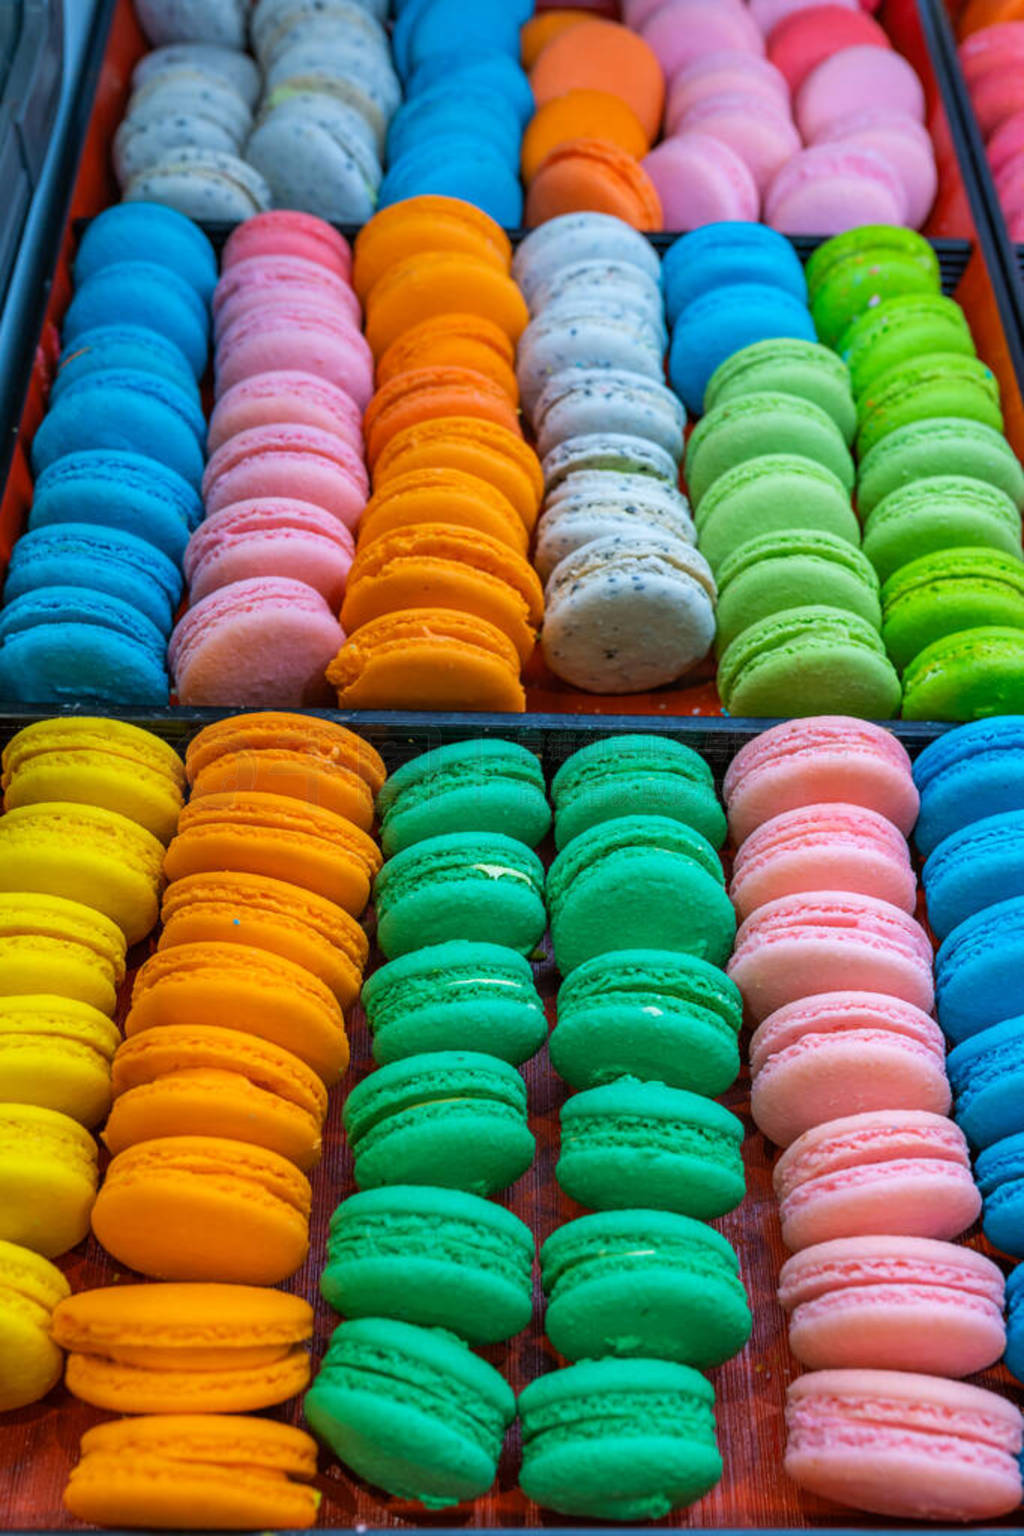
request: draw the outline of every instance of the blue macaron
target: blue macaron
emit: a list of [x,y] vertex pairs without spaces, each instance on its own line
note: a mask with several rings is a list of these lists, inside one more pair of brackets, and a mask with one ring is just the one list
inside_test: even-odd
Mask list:
[[736,352],[757,342],[779,337],[794,338],[812,342],[817,340],[813,321],[806,303],[779,287],[755,283],[741,283],[712,289],[687,304],[675,322],[669,357],[669,380],[691,413],[700,414],[703,409],[706,386],[717,367]]
[[955,1042],[960,1042],[1009,1017],[1024,1013],[1024,897],[1017,897],[983,909],[956,927],[942,942],[935,961],[935,985],[938,1019],[943,1031]]
[[1008,1278],[1006,1286],[1007,1321],[1007,1343],[1005,1355],[1005,1366],[1018,1381],[1024,1383],[1024,1263],[1017,1266]]
[[89,449],[67,455],[50,464],[37,478],[28,521],[29,530],[82,522],[128,532],[161,550],[176,566],[181,563],[190,534],[203,517],[202,504],[196,489],[170,468],[140,454],[97,449]]
[[457,47],[447,51],[433,54],[417,66],[407,83],[405,100],[410,100],[438,83],[444,83],[454,89],[471,88],[499,96],[511,104],[523,129],[537,110],[533,94],[527,75],[517,61],[505,54],[487,50],[468,53]]
[[126,261],[139,260],[158,263],[187,281],[205,304],[209,304],[218,279],[218,265],[214,248],[205,233],[191,220],[174,209],[160,204],[135,201],[110,206],[90,222],[81,239],[74,261],[73,278],[77,288],[101,268]]
[[433,138],[454,136],[462,138],[469,136],[485,143],[518,173],[521,133],[517,116],[511,104],[503,98],[477,88],[444,84],[434,86],[417,97],[404,103],[392,119],[388,132],[387,155],[389,167]]
[[740,222],[720,222],[702,226],[680,237],[668,250],[662,263],[662,279],[669,322],[673,324],[688,305],[713,289],[741,284],[761,285],[782,290],[806,305],[807,291],[802,265],[791,242],[784,236],[760,224]]
[[522,222],[523,194],[517,170],[485,141],[475,136],[468,124],[463,133],[438,136],[421,143],[390,166],[380,186],[378,204],[381,208],[424,194],[444,195],[467,202],[479,208],[504,227],[516,227]]
[[1010,1135],[1024,1132],[1024,1015],[1004,1020],[966,1039],[948,1054],[947,1070],[955,1098],[957,1121],[973,1145],[981,1148]]
[[986,1237],[1000,1251],[1018,1258],[1024,1258],[1024,1133],[1017,1133],[994,1143],[979,1153],[975,1165],[975,1176],[984,1201],[982,1225]]
[[404,79],[408,78],[423,61],[438,54],[447,54],[456,38],[460,48],[477,52],[489,49],[518,60],[520,27],[532,16],[532,0],[476,0],[468,7],[463,0],[412,0],[397,18],[392,36],[392,47],[397,68]]
[[930,925],[938,938],[943,939],[957,926],[973,915],[996,903],[1024,895],[1024,811],[1013,811],[976,821],[945,838],[930,854],[924,866],[923,877]]
[[154,330],[172,340],[186,356],[196,379],[201,378],[206,368],[210,329],[210,312],[190,284],[171,269],[152,261],[122,261],[97,270],[77,289],[65,316],[62,328],[62,343],[66,348],[84,333],[109,324],[132,324]]
[[913,764],[913,776],[921,797],[920,815],[913,835],[919,851],[928,857],[939,843],[972,822],[1008,811],[1024,810],[1024,716],[1000,716],[973,722],[946,733],[924,749]]
[[197,490],[201,485],[204,467],[205,420],[195,400],[170,380],[137,370],[119,369],[87,374],[65,388],[40,425],[32,445],[33,473],[37,475],[65,455],[88,449],[108,449],[139,454],[171,468]]
[[86,374],[112,368],[129,368],[152,373],[172,380],[199,403],[199,386],[185,355],[173,341],[156,331],[136,325],[112,324],[84,332],[66,346],[60,357],[50,396],[51,404],[68,385]]
[[70,587],[54,587],[25,594],[0,611],[0,699],[32,704],[81,703],[164,705],[168,702],[169,692],[163,636],[139,610],[111,595]]
[[184,582],[180,569],[154,546],[126,532],[79,523],[68,523],[27,532],[14,545],[4,590],[5,604],[29,592],[53,586],[84,588],[114,596],[138,609],[166,636],[170,631]]

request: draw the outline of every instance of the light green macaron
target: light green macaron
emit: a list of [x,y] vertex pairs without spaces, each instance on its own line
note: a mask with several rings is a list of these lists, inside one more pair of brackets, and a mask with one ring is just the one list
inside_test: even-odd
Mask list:
[[872,720],[894,717],[900,702],[900,684],[877,630],[856,614],[821,605],[811,605],[763,618],[744,630],[725,651],[719,665],[718,686],[723,705],[730,715],[757,717],[801,717],[835,713],[840,704],[843,714]]
[[984,481],[1007,494],[1018,509],[1024,507],[1024,470],[1006,439],[998,431],[978,421],[947,416],[914,421],[891,432],[860,459],[856,499],[861,519],[866,518],[877,504],[894,491],[926,477],[958,475]]
[[946,549],[964,547],[985,548],[1019,556],[1021,545],[1021,518],[1010,497],[988,483],[961,475],[939,475],[918,480],[891,493],[873,507],[864,524],[864,552],[883,581],[914,559]]
[[754,343],[733,354],[716,369],[706,388],[704,404],[705,413],[728,400],[759,392],[783,392],[809,400],[823,409],[832,417],[847,443],[851,443],[855,434],[857,422],[849,372],[843,360],[822,344],[795,338],[774,338]]
[[720,655],[750,624],[792,608],[819,603],[856,614],[877,629],[882,625],[878,577],[866,556],[848,540],[826,532],[801,530],[763,534],[739,546],[723,561],[717,572],[718,588],[716,649]]
[[699,548],[716,574],[737,549],[757,536],[802,531],[828,534],[855,547],[860,543],[860,529],[846,489],[833,472],[814,460],[793,454],[771,453],[742,463],[718,477],[702,500],[696,521]]
[[893,663],[903,671],[928,646],[950,635],[976,628],[993,626],[1024,629],[1024,561],[1019,556],[978,548],[958,548],[925,555],[900,568],[886,582],[883,591],[883,638]]
[[808,400],[782,392],[756,392],[722,403],[702,418],[691,435],[686,452],[685,475],[692,502],[698,507],[709,489],[720,476],[740,464],[769,454],[786,453],[812,459],[831,471],[849,493],[854,485],[853,463],[842,434],[828,413]]
[[977,358],[958,353],[936,353],[895,367],[880,375],[858,401],[859,426],[857,440],[858,457],[862,458],[888,435],[911,422],[938,417],[964,418],[978,421],[1000,433],[1003,424],[998,382],[990,369]]

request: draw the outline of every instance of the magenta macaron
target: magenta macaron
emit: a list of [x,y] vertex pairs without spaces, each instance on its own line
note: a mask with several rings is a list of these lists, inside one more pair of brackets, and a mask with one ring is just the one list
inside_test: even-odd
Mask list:
[[342,438],[358,455],[363,453],[362,413],[355,402],[343,389],[325,379],[301,370],[281,370],[245,378],[225,391],[215,403],[208,427],[207,450],[212,455],[230,438],[251,428],[289,423],[316,427]]
[[887,1109],[912,1109],[947,1114],[951,1101],[942,1032],[930,1015],[914,1005],[885,994],[850,990],[816,993],[783,1006],[760,1023],[750,1040],[751,1114],[761,1132],[782,1148],[788,1146],[807,1130],[843,1115]]
[[352,252],[347,240],[327,222],[313,215],[287,210],[275,210],[259,214],[237,226],[228,238],[222,254],[222,271],[226,271],[239,262],[257,257],[290,256],[319,263],[346,281],[350,280],[352,269]]
[[958,1126],[947,1117],[923,1111],[887,1110],[848,1116],[822,1124],[804,1133],[782,1153],[772,1173],[785,1246],[794,1251],[839,1238],[884,1234],[951,1240],[966,1231],[981,1214],[981,1197],[973,1179],[966,1139]]
[[362,459],[344,439],[318,428],[289,423],[251,428],[228,439],[210,458],[203,477],[202,492],[207,515],[236,502],[266,497],[296,499],[321,507],[351,529],[357,525],[367,499],[369,487],[366,469]]
[[300,580],[317,590],[336,614],[340,609],[355,549],[352,533],[336,517],[312,504],[292,499],[267,497],[230,504],[209,515],[191,537],[183,561],[192,604],[230,583],[265,576],[280,576]]

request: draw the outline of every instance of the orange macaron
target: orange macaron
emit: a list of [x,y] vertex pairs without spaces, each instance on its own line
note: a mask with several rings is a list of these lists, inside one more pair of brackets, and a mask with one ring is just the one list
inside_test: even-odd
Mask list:
[[365,306],[377,282],[395,265],[409,257],[427,251],[448,251],[468,255],[489,263],[500,271],[509,272],[512,255],[510,241],[502,228],[481,209],[461,200],[439,195],[422,195],[390,205],[376,213],[361,230],[355,241],[352,282],[357,294]]
[[584,9],[556,8],[535,14],[520,28],[520,61],[524,70],[529,72],[546,46],[557,36],[584,21],[590,20],[592,16]]
[[424,321],[402,333],[380,358],[376,371],[377,387],[383,387],[399,374],[425,367],[455,366],[472,369],[500,385],[514,405],[518,405],[519,391],[514,369],[515,347],[505,332],[491,321],[481,316],[459,313],[443,313]]
[[363,421],[367,460],[371,470],[386,445],[398,432],[426,421],[449,416],[475,418],[493,422],[521,436],[518,411],[502,388],[485,376],[465,367],[432,366],[401,373],[379,389],[367,405]]
[[666,87],[661,65],[652,48],[638,34],[617,23],[602,19],[591,19],[572,26],[553,37],[541,51],[530,71],[530,81],[538,107],[572,90],[581,89],[607,92],[620,98],[634,111],[649,144],[653,144],[660,126]]
[[373,798],[387,775],[382,759],[372,746],[346,727],[314,716],[268,711],[231,716],[204,728],[189,744],[186,753],[186,774],[194,796],[230,790],[256,790],[299,798],[343,816],[367,832],[372,824]]
[[491,484],[477,476],[457,469],[437,468],[420,470],[391,477],[376,491],[365,509],[359,528],[358,547],[363,548],[385,534],[421,523],[444,523],[473,530],[497,539],[523,556],[528,552],[528,532],[509,499]]
[[520,290],[505,270],[480,257],[456,251],[427,249],[406,257],[389,268],[374,286],[366,302],[365,335],[375,358],[380,358],[402,333],[424,321],[448,312],[477,314],[497,324],[513,342],[518,340],[530,317]]
[[662,228],[663,214],[657,190],[639,161],[616,144],[595,138],[579,138],[566,141],[553,148],[537,169],[528,190],[525,208],[525,225],[532,228],[564,214],[587,211],[609,214],[642,231],[657,231]]
[[427,608],[389,614],[370,621],[349,638],[327,670],[327,679],[338,691],[339,705],[344,708],[524,712],[525,696],[519,675],[519,658],[514,645],[500,629],[486,621],[448,609]]
[[527,532],[532,532],[538,516],[544,488],[540,462],[534,450],[517,435],[499,425],[472,418],[449,417],[426,422],[397,433],[383,450],[374,468],[374,493],[396,476],[431,468],[452,468],[480,477],[498,489],[515,508]]
[[645,133],[632,108],[619,97],[603,91],[574,89],[561,96],[553,98],[540,107],[527,127],[521,145],[521,169],[524,182],[530,183],[549,154],[567,141],[583,138],[599,140],[616,146],[635,159],[641,158],[647,151],[648,145]]

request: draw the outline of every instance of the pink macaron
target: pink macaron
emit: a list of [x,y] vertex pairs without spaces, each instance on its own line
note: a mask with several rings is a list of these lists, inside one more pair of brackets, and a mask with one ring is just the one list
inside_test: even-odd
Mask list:
[[789,1258],[780,1272],[778,1298],[790,1317],[788,1342],[795,1357],[809,1369],[846,1368],[904,1370],[957,1378],[983,1371],[1001,1358],[1007,1341],[1003,1313],[1005,1285],[1001,1271],[992,1261],[968,1247],[924,1238],[872,1235],[840,1239],[807,1248]]
[[326,682],[325,670],[344,642],[344,632],[322,595],[303,582],[281,577],[264,577],[241,581],[216,590],[188,610],[171,635],[168,660],[181,704],[199,706],[290,708],[331,702],[333,694]]
[[674,231],[688,231],[710,223],[725,221],[757,221],[761,199],[753,175],[743,160],[732,148],[707,134],[688,132],[665,139],[641,161],[657,191],[662,206],[664,227]]
[[764,39],[760,29],[741,0],[667,0],[658,6],[640,28],[641,34],[656,55],[668,80],[694,60],[711,52],[731,49],[764,54]]
[[925,97],[921,81],[908,61],[895,51],[862,44],[834,53],[817,66],[804,80],[795,98],[795,115],[798,126],[806,142],[811,142],[832,123],[871,103],[884,104],[889,110],[902,112],[922,122],[925,118]]
[[965,1383],[911,1372],[832,1370],[802,1374],[787,1389],[785,1471],[799,1486],[822,1498],[894,1518],[957,1523],[1002,1517],[1019,1509],[1022,1492],[1020,1458],[1024,1428],[1020,1409],[999,1394]]
[[971,90],[971,99],[981,132],[987,140],[1005,120],[1024,109],[1024,70],[1019,60],[1009,61],[1005,68],[991,70],[975,83]]
[[358,300],[350,285],[323,265],[299,257],[277,257],[255,257],[237,262],[221,276],[214,293],[212,303],[215,341],[242,315],[263,310],[270,300],[286,300],[323,307],[324,311],[338,311],[359,328],[363,316]]
[[983,28],[969,34],[958,46],[958,58],[969,89],[973,87],[982,76],[992,70],[1002,70],[1014,61],[1024,62],[1024,21],[1010,21]]
[[789,91],[784,77],[769,61],[760,55],[738,50],[725,50],[698,58],[681,70],[674,78],[668,91],[665,112],[665,135],[669,136],[679,131],[681,120],[690,109],[709,97],[739,93],[776,103],[789,115],[790,105]]
[[231,504],[208,516],[191,537],[185,553],[184,568],[192,603],[231,583],[263,576],[282,576],[301,581],[319,591],[334,612],[339,612],[355,550],[353,537],[345,525],[315,505],[296,500],[267,497]]
[[352,530],[356,527],[368,497],[368,476],[362,459],[342,438],[314,427],[286,424],[252,428],[229,439],[211,457],[204,472],[202,492],[207,515],[233,503],[260,497],[284,497],[308,502],[328,512]]
[[292,423],[316,427],[341,437],[356,453],[363,453],[362,413],[355,402],[343,389],[323,378],[300,370],[281,370],[247,377],[225,391],[215,404],[208,427],[207,452],[213,454],[230,438],[254,427]]
[[[791,15],[808,8],[817,7],[821,0],[749,0],[749,8],[752,16],[764,35],[768,37],[777,25]],[[844,9],[854,11],[858,9],[858,0],[841,0]]]
[[795,95],[806,78],[819,64],[839,51],[856,46],[892,49],[892,43],[880,26],[863,11],[836,3],[824,4],[819,3],[801,8],[779,21],[770,34],[767,47],[768,57],[784,76]]
[[787,108],[777,101],[742,91],[704,98],[690,107],[679,120],[678,131],[707,134],[728,146],[741,158],[751,172],[759,193],[763,193],[781,167],[801,149],[801,140]]
[[861,110],[831,123],[815,140],[815,144],[841,144],[846,147],[871,150],[888,162],[903,184],[906,201],[906,223],[918,230],[927,218],[935,198],[938,181],[935,153],[931,137],[924,125],[906,114],[879,107]]
[[727,972],[740,989],[751,1017],[759,1022],[783,1006],[816,993],[822,989],[879,992],[902,999],[928,1012],[934,1001],[931,945],[922,927],[904,911],[875,897],[843,892],[816,892],[779,898],[756,910],[740,926]]
[[762,824],[745,840],[735,859],[730,894],[741,921],[757,908],[780,897],[821,890],[858,892],[883,899],[908,912],[914,912],[917,898],[917,885],[905,839],[886,817],[862,807],[833,802],[786,811]]
[[750,1041],[751,1113],[760,1131],[778,1145],[785,1148],[806,1131],[841,1115],[887,1109],[915,1109],[946,1115],[951,1102],[942,1032],[932,1018],[918,1007],[882,993],[829,991],[799,999],[770,1014],[757,1028]]
[[783,165],[767,189],[764,205],[764,223],[788,235],[808,234],[829,236],[868,224],[905,225],[909,211],[904,185],[894,166],[875,151],[839,143],[818,145],[801,151]]
[[1004,120],[989,139],[986,146],[986,154],[991,171],[995,175],[1011,163],[1024,156],[1024,109]]
[[358,329],[346,317],[318,311],[307,305],[289,307],[275,302],[239,318],[219,339],[215,361],[215,392],[218,396],[243,379],[258,374],[293,369],[316,374],[346,391],[363,411],[374,393],[374,358],[368,344]]
[[274,210],[256,215],[236,227],[228,238],[222,254],[222,271],[226,271],[235,264],[255,257],[290,256],[316,262],[332,271],[343,280],[350,281],[352,269],[352,252],[347,240],[329,224],[314,215],[289,210]]
[[960,1235],[977,1220],[981,1210],[981,1196],[973,1180],[966,1140],[958,1125],[946,1117],[923,1111],[890,1110],[850,1115],[810,1129],[781,1154],[772,1176],[780,1208],[783,1241],[791,1251],[840,1238],[884,1234],[949,1240]]
[[906,836],[916,823],[920,803],[908,754],[896,737],[879,725],[838,715],[795,719],[770,728],[757,735],[735,755],[726,773],[723,787],[732,838],[739,844],[760,824],[783,811],[830,801],[863,806],[887,817]]

